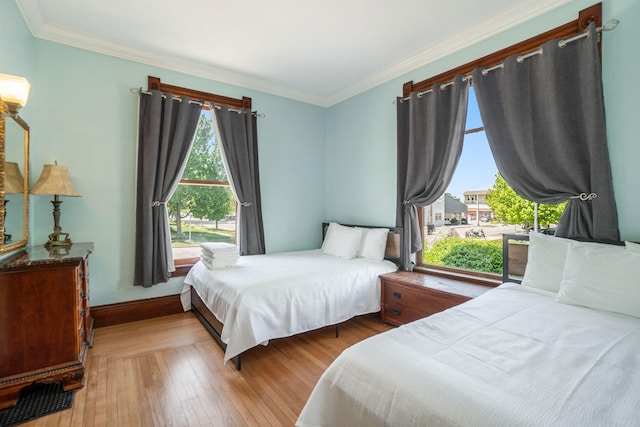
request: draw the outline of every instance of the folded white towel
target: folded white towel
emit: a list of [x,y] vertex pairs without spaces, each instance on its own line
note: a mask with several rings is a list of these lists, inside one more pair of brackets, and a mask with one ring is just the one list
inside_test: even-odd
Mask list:
[[201,254],[201,259],[205,261],[211,262],[226,263],[235,263],[239,257],[237,253],[222,255],[216,254],[214,255],[203,252]]
[[217,251],[213,251],[205,250],[204,247],[201,251],[201,253],[208,257],[213,258],[232,257],[238,255],[238,251],[236,250],[223,251],[215,250]]
[[216,251],[233,250],[237,251],[237,246],[233,244],[224,242],[204,242],[200,244],[200,245],[203,250],[212,251]]
[[237,256],[235,259],[225,260],[221,261],[216,259],[212,260],[205,257],[201,256],[201,260],[206,267],[210,270],[228,267],[234,266],[237,262]]
[[221,242],[205,242],[200,244],[201,248],[201,259],[204,265],[209,269],[222,268],[232,266],[236,264],[239,257],[237,246],[229,243]]

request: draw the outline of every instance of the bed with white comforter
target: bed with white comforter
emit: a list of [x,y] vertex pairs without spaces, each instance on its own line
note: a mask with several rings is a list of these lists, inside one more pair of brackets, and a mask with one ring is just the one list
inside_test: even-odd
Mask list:
[[191,309],[190,287],[194,288],[201,299],[222,324],[221,339],[226,345],[224,362],[259,344],[267,343],[271,339],[285,337],[345,321],[355,316],[380,311],[380,292],[379,275],[395,271],[397,267],[393,262],[368,258],[346,259],[324,253],[320,250],[305,251],[240,257],[235,266],[219,269],[209,270],[200,261],[193,267],[185,279],[182,295],[182,301],[185,311]]
[[345,350],[324,373],[314,389],[296,424],[301,427],[320,426],[589,426],[640,426],[640,245],[627,244],[627,248],[576,242],[533,235],[523,285],[507,283],[461,305],[365,340]]

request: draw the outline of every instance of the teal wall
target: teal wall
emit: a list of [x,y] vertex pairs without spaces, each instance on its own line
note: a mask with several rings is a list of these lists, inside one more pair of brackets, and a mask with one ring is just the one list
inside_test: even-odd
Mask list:
[[[320,244],[320,222],[327,220],[360,223],[393,225],[395,221],[395,97],[401,94],[402,83],[409,80],[419,81],[576,18],[577,11],[592,4],[593,0],[576,0],[544,16],[427,65],[329,108],[323,108],[271,95],[41,40],[31,36],[13,1],[0,1],[0,72],[26,76],[32,84],[31,100],[21,113],[31,124],[31,184],[39,175],[43,164],[55,161],[68,167],[82,198],[63,198],[61,226],[76,241],[94,241],[96,249],[91,258],[91,305],[99,305],[178,293],[182,285],[180,278],[148,289],[132,287],[133,267],[137,117],[137,96],[128,92],[131,87],[146,87],[146,77],[153,74],[168,83],[233,97],[248,96],[253,97],[254,109],[267,116],[258,120],[260,166],[267,252],[314,248]],[[640,20],[640,4],[635,0],[604,0],[604,20],[615,17],[622,21],[618,29],[604,36],[603,65],[609,141],[622,236],[627,239],[640,240],[640,226],[633,213],[640,211],[640,198],[635,196],[640,180],[640,147],[635,126],[640,89],[633,78],[640,65],[640,57],[633,41],[640,39],[640,28],[632,23]],[[30,196],[30,244],[42,244],[52,229],[51,204],[46,196]]]
[[[327,198],[325,204],[328,218],[338,221],[393,225],[395,221],[396,185],[395,155],[396,123],[394,99],[402,94],[402,84],[408,81],[420,81],[481,57],[575,19],[578,11],[592,5],[594,0],[576,0],[536,19],[445,57],[329,108],[327,116],[326,158],[328,167],[326,179]],[[640,146],[638,134],[638,101],[640,97],[640,85],[634,82],[636,73],[640,68],[640,49],[637,43],[640,38],[640,2],[636,0],[603,0],[603,22],[615,17],[622,22],[615,31],[605,33],[603,40],[603,80],[605,97],[608,140],[612,165],[614,185],[622,238],[640,241],[640,222],[637,214],[640,210],[640,169],[637,165],[640,160]]]
[[[325,108],[212,81],[33,38],[13,1],[2,1],[0,8],[0,72],[21,75],[28,78],[32,86],[29,102],[21,113],[31,124],[31,185],[38,178],[44,164],[56,161],[67,167],[82,197],[63,197],[61,226],[76,242],[93,241],[96,249],[91,257],[91,304],[96,305],[175,294],[181,290],[182,278],[147,289],[133,287],[135,210],[137,116],[138,96],[129,92],[132,87],[147,87],[147,75],[157,76],[168,83],[232,97],[252,96],[254,109],[266,116],[257,120],[266,246],[269,252],[315,248],[320,245],[321,223],[325,220],[324,199]],[[30,244],[43,244],[53,229],[52,208],[47,196],[30,196]]]

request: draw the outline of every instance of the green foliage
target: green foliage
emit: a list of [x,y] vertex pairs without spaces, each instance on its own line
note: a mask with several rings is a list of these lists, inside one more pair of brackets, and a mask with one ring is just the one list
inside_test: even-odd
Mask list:
[[[494,184],[487,194],[487,203],[491,208],[495,216],[504,223],[511,224],[534,223],[534,203],[521,197],[509,186],[500,173],[498,173]],[[557,224],[566,206],[566,201],[560,204],[552,205],[538,204],[538,221],[541,226],[547,227],[551,224]]]
[[[191,214],[195,217],[214,221],[218,221],[235,210],[234,196],[229,187],[223,186],[188,185],[180,184],[168,203],[168,208],[171,215],[177,222],[177,234],[182,236],[183,232],[179,219],[184,218]],[[215,138],[213,125],[209,112],[204,112],[200,117],[191,152],[182,179],[208,181],[226,181],[227,177],[219,148]]]
[[431,264],[447,266],[483,272],[498,274],[502,274],[502,240],[467,239],[454,237],[449,237],[436,241],[431,248],[425,248],[425,262]]

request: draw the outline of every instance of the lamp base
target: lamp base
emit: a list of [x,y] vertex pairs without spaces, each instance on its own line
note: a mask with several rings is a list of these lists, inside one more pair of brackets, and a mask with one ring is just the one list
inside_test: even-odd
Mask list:
[[69,234],[60,231],[56,231],[49,235],[49,240],[43,246],[48,250],[56,248],[67,248],[71,246],[72,242],[69,237]]

